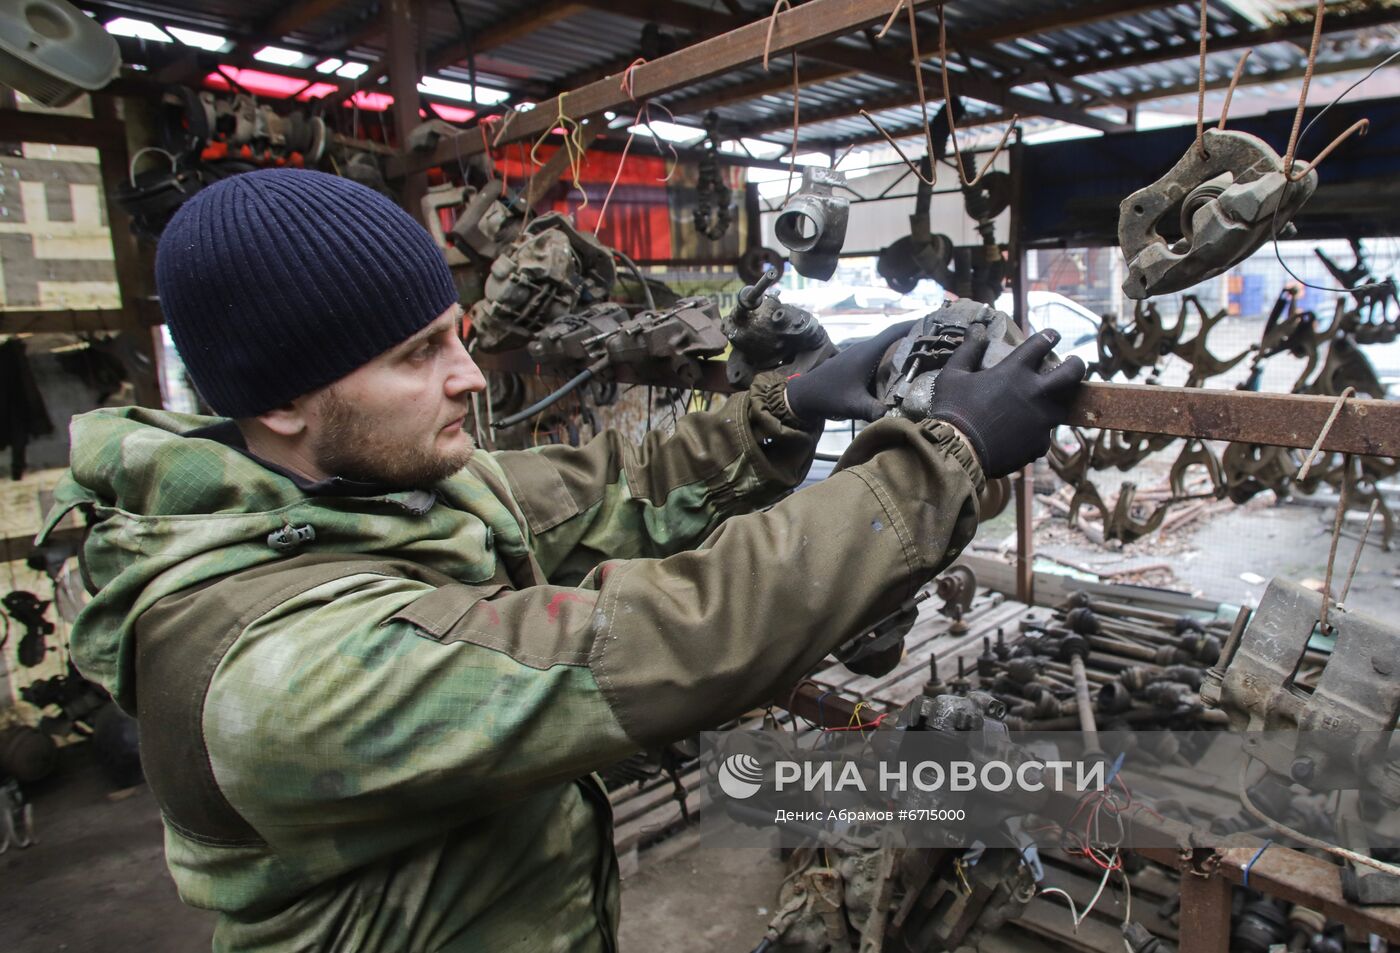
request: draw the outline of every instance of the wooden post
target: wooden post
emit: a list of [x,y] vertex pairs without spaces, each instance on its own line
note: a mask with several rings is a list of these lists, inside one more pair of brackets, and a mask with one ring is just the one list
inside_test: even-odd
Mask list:
[[[1024,150],[1019,128],[1014,132],[1015,140],[1009,152],[1012,200],[1010,209],[1009,250],[1012,266],[1013,317],[1018,327],[1026,334],[1030,333],[1026,276],[1026,255],[1022,238],[1023,168]],[[1033,465],[1028,465],[1015,477],[1014,486],[1017,541],[1016,558],[1016,584],[1017,600],[1032,605],[1034,597],[1034,545],[1033,534],[1034,486]]]
[[1203,876],[1191,870],[1184,870],[1181,875],[1180,886],[1179,948],[1190,953],[1228,953],[1231,933],[1231,883],[1219,875]]
[[[102,193],[112,245],[122,312],[122,323],[137,328],[120,332],[121,339],[130,346],[134,359],[126,364],[134,387],[136,404],[160,409],[163,405],[160,382],[162,341],[159,327],[146,320],[147,308],[144,302],[150,298],[154,271],[154,255],[151,249],[142,247],[130,227],[130,219],[115,198],[116,191],[129,176],[129,148],[125,138],[115,138],[99,147],[99,162],[102,181]],[[120,122],[116,98],[95,93],[92,97],[94,119],[105,122]]]
[[[407,152],[409,135],[420,122],[418,114],[419,94],[417,87],[420,77],[417,46],[421,11],[419,0],[388,0],[388,40],[386,53],[389,81],[389,91],[394,100],[393,117],[398,150],[402,154]],[[420,171],[405,175],[402,185],[402,205],[420,223],[424,222],[422,201],[427,189],[426,172]]]

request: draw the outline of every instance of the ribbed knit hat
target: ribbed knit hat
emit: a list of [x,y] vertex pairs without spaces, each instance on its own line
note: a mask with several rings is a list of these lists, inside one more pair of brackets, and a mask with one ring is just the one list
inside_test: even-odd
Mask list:
[[203,189],[181,207],[162,234],[157,251],[156,276],[161,306],[179,353],[203,399],[219,414],[235,418],[254,416],[335,381],[422,329],[459,299],[444,256],[425,229],[385,196],[347,179],[312,171],[277,169],[239,174]]

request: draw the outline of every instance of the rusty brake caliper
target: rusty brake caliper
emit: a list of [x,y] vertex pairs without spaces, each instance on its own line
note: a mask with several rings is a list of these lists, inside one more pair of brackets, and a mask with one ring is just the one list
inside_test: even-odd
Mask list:
[[[1311,169],[1296,182],[1289,181],[1278,153],[1257,137],[1235,130],[1206,129],[1199,149],[1194,142],[1174,167],[1154,183],[1127,196],[1120,205],[1118,239],[1129,266],[1122,292],[1133,300],[1180,291],[1222,273],[1257,250],[1275,230],[1286,225],[1316,189],[1318,175]],[[1170,244],[1158,229],[1165,218],[1175,212],[1179,217],[1183,238]]]

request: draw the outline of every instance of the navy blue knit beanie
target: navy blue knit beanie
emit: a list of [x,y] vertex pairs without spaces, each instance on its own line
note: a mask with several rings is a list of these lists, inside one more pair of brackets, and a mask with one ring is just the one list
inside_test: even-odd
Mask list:
[[313,171],[274,169],[236,175],[203,189],[181,207],[162,234],[157,252],[156,275],[161,306],[178,350],[200,395],[219,414],[235,418],[255,416],[335,381],[422,329],[459,299],[445,258],[425,229],[388,198],[350,180]]

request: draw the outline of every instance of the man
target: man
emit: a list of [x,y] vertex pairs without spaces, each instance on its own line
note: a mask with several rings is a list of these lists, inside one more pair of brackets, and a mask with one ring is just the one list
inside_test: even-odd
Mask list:
[[165,818],[167,860],[185,902],[219,911],[216,950],[613,950],[619,892],[606,795],[590,773],[639,749],[680,738],[761,704],[930,579],[972,538],[983,475],[1009,472],[1041,454],[1083,365],[1037,373],[1054,339],[1038,335],[996,368],[978,370],[984,339],[961,349],[939,382],[934,421],[881,420],[860,434],[830,480],[782,499],[807,471],[824,418],[878,414],[869,382],[894,333],[852,349],[790,383],[770,372],[713,413],[686,415],[669,437],[653,432],[637,447],[610,431],[583,447],[489,454],[473,450],[462,423],[483,378],[459,341],[457,297],[441,254],[405,212],[369,189],[320,173],[275,170],[240,175],[199,192],[175,217],[161,239],[156,268],[163,312],[195,385],[223,421],[126,407],[74,418],[71,467],[50,522],[79,506],[92,522],[82,561],[94,596],[73,631],[75,662],[140,721],[144,766]]

